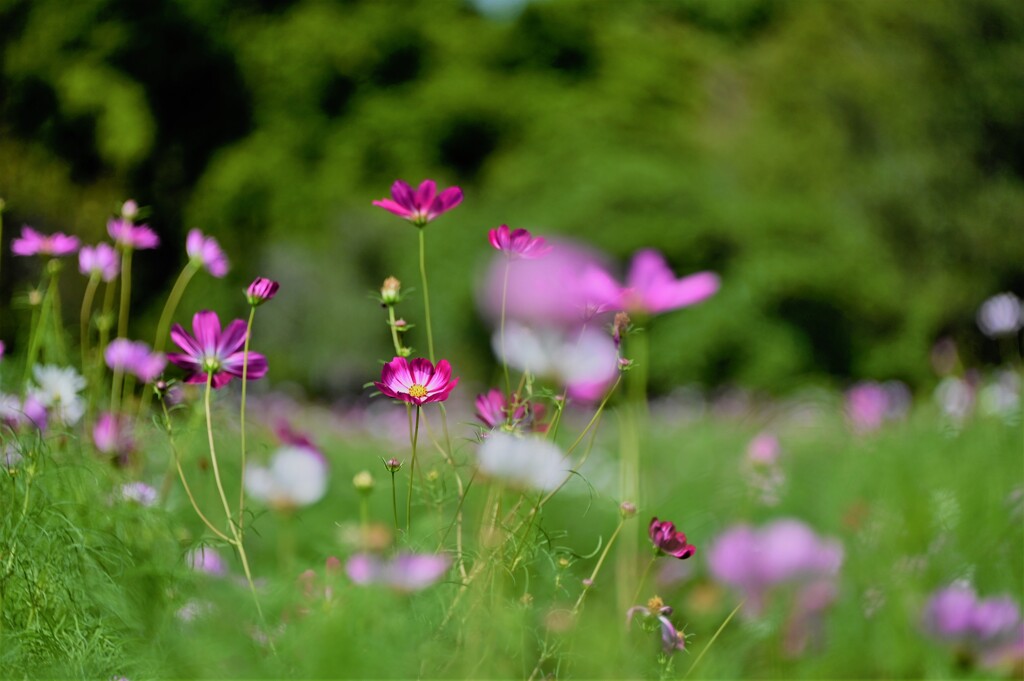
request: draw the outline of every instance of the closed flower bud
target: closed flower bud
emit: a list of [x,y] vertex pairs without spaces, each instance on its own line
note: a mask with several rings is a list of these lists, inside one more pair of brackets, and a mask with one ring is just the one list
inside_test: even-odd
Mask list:
[[389,276],[384,281],[380,290],[381,300],[384,305],[390,306],[395,304],[401,300],[401,284],[399,280],[393,276]]
[[634,517],[637,513],[637,508],[635,504],[629,501],[625,501],[620,504],[620,513],[622,517],[627,519]]
[[367,494],[372,491],[374,485],[374,481],[372,476],[369,472],[364,470],[356,474],[353,479],[353,485],[358,492],[365,494]]
[[249,286],[246,290],[245,294],[249,304],[255,307],[260,305],[274,298],[280,286],[278,282],[261,277],[257,277]]
[[398,472],[402,467],[403,464],[396,458],[392,458],[383,462],[387,470],[392,473]]

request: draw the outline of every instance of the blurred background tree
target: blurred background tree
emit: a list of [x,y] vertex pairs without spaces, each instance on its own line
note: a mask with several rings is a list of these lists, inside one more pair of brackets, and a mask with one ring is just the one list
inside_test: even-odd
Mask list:
[[[546,1],[208,0],[0,0],[0,193],[8,202],[6,240],[22,222],[99,241],[116,202],[130,196],[154,208],[150,223],[165,239],[161,250],[138,254],[139,337],[148,337],[182,256],[186,229],[196,225],[220,239],[234,260],[227,286],[193,285],[178,318],[202,306],[242,314],[241,288],[257,274],[281,280],[283,304],[266,307],[258,331],[277,380],[292,379],[317,394],[355,394],[389,347],[382,315],[366,294],[392,273],[410,285],[417,281],[414,229],[370,205],[397,178],[461,185],[467,197],[463,206],[428,228],[437,344],[469,379],[490,376],[488,333],[475,312],[474,277],[490,254],[485,231],[501,223],[590,242],[624,261],[639,247],[659,247],[678,273],[711,268],[723,274],[724,287],[713,302],[659,319],[652,335],[655,390],[685,381],[732,382],[779,391],[812,381],[842,381],[868,376],[929,382],[928,350],[938,337],[953,336],[969,360],[993,358],[973,327],[976,305],[1000,289],[1024,293],[1024,9],[1016,0],[805,2],[722,0],[639,2]],[[8,307],[30,268],[11,259],[4,245],[2,306]],[[6,313],[0,336],[18,342],[16,325]],[[419,322],[417,295],[405,313]]]

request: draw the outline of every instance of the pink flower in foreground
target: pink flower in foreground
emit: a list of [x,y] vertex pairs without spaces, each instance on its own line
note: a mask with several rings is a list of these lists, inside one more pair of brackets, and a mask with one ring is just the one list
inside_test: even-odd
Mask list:
[[488,236],[491,245],[496,249],[505,253],[510,257],[518,257],[526,259],[533,259],[541,257],[550,252],[552,248],[543,237],[533,237],[529,231],[521,228],[510,231],[509,227],[503,224],[497,228],[489,231]]
[[418,227],[422,227],[442,214],[452,209],[461,203],[463,196],[461,189],[457,187],[450,187],[437,194],[434,180],[424,180],[415,191],[404,181],[396,180],[391,187],[392,199],[384,199],[373,201],[373,205],[380,207],[411,222]]
[[667,521],[660,521],[654,516],[649,525],[649,536],[652,542],[659,552],[681,559],[687,559],[695,553],[695,546],[687,543],[687,538],[685,534],[676,530],[674,523]]
[[11,244],[11,250],[15,255],[24,256],[40,255],[57,257],[71,254],[78,250],[80,243],[78,238],[58,232],[51,235],[43,234],[26,225],[22,227],[21,236],[13,240]]
[[79,269],[82,274],[89,277],[98,276],[105,282],[109,282],[116,278],[120,269],[120,263],[115,249],[107,243],[100,243],[95,246],[83,246],[79,253]]
[[186,251],[190,261],[202,266],[214,277],[221,278],[225,276],[229,269],[229,261],[215,238],[210,236],[206,236],[198,229],[189,230],[186,241]]
[[652,314],[656,314],[696,304],[716,293],[720,285],[719,276],[710,272],[702,272],[677,279],[667,265],[663,256],[655,250],[646,249],[638,252],[633,259],[623,294],[626,307],[630,310]]
[[[170,333],[172,339],[185,353],[169,353],[166,359],[189,372],[184,381],[195,384],[207,383],[207,374],[212,374],[212,387],[218,389],[228,384],[232,377],[242,377],[245,354],[243,350],[246,334],[246,322],[239,319],[233,320],[222,333],[220,321],[216,313],[204,310],[195,313],[192,325],[194,336],[187,333],[180,324],[174,324]],[[259,379],[267,373],[268,367],[265,356],[250,351],[248,357],[247,380]]]
[[446,573],[450,561],[446,556],[430,554],[418,554],[402,553],[387,562],[369,554],[356,554],[349,559],[345,566],[346,572],[350,579],[358,585],[381,584],[403,592],[412,592],[422,590],[437,582]]
[[153,230],[146,225],[135,225],[129,220],[115,218],[108,221],[107,226],[108,233],[119,247],[136,250],[155,249],[159,244],[159,238]]
[[396,357],[382,368],[381,381],[373,383],[380,392],[389,397],[411,403],[418,406],[431,402],[445,401],[460,379],[451,377],[451,367],[447,360],[440,360],[436,367],[428,360],[424,358],[409,360],[404,357]]
[[246,289],[246,298],[251,306],[258,306],[273,299],[276,295],[280,286],[278,282],[261,277],[257,277]]

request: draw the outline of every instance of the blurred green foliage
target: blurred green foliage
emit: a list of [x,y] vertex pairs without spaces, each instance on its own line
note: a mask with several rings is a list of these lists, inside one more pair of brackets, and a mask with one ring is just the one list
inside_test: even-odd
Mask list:
[[[898,377],[919,384],[929,376],[927,350],[943,334],[956,337],[969,360],[993,358],[972,325],[975,307],[1004,288],[1024,292],[1024,7],[1014,0],[896,2],[777,2],[750,0],[626,3],[555,0],[529,3],[508,17],[488,17],[466,2],[183,0],[143,3],[126,0],[1,0],[0,5],[0,189],[12,224],[69,230],[96,241],[115,202],[130,195],[154,207],[151,223],[166,239],[161,251],[140,256],[138,303],[158,308],[176,270],[187,227],[198,225],[223,241],[235,263],[230,284],[214,295],[194,285],[178,317],[202,306],[243,312],[237,289],[259,274],[280,280],[284,305],[266,307],[262,344],[278,378],[293,378],[318,391],[353,391],[388,347],[383,317],[364,295],[392,273],[409,284],[417,280],[414,230],[371,206],[397,177],[462,185],[465,204],[428,229],[437,344],[468,376],[487,377],[488,341],[474,311],[472,274],[489,254],[484,232],[502,222],[592,242],[623,260],[644,245],[662,249],[678,273],[709,268],[721,272],[725,286],[713,302],[657,320],[652,338],[656,390],[687,380],[732,381],[779,390],[822,377]],[[7,259],[3,273],[6,284],[25,273]],[[405,315],[420,323],[417,302]]]

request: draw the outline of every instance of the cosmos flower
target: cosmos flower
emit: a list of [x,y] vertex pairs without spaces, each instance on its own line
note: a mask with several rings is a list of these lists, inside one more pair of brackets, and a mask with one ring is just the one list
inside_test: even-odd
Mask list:
[[258,466],[249,466],[245,475],[245,488],[252,497],[280,510],[287,510],[310,505],[322,499],[326,492],[329,475],[329,468],[326,459],[321,452],[312,447],[292,445],[287,445],[276,450],[268,467]]
[[159,238],[153,230],[146,225],[134,225],[130,220],[115,218],[108,220],[107,227],[108,234],[115,242],[119,246],[126,249],[138,250],[155,249],[160,243]]
[[673,611],[671,607],[664,604],[661,598],[656,596],[649,600],[646,606],[633,606],[627,612],[627,629],[638,614],[648,618],[652,618],[658,621],[661,633],[662,652],[667,655],[671,654],[678,650],[685,650],[685,635],[676,629],[669,618]]
[[[232,321],[222,334],[220,320],[215,312],[204,310],[194,314],[192,325],[194,336],[189,334],[178,324],[174,324],[170,333],[172,339],[185,353],[168,353],[167,359],[187,371],[186,382],[196,384],[206,383],[208,374],[212,374],[212,387],[218,389],[228,384],[232,377],[242,377],[245,354],[243,350],[247,325],[245,321],[238,319]],[[261,379],[267,372],[268,366],[265,357],[259,353],[248,352],[247,380]]]
[[120,270],[120,263],[115,249],[107,243],[100,243],[95,246],[83,246],[79,252],[79,269],[82,274],[90,277],[97,276],[105,282],[109,282],[116,278]]
[[677,279],[669,268],[662,254],[652,249],[646,249],[638,252],[633,258],[623,293],[624,306],[630,311],[656,314],[696,304],[715,294],[720,286],[719,276],[710,272],[702,272]]
[[380,207],[421,227],[460,204],[463,198],[462,190],[457,187],[450,187],[437,194],[436,183],[432,180],[424,180],[414,192],[410,185],[401,180],[396,180],[391,187],[392,198],[373,201],[373,205]]
[[[476,415],[479,420],[491,429],[504,425],[510,415],[512,405],[516,400],[507,398],[503,392],[497,389],[492,389],[486,393],[479,395],[475,400]],[[520,403],[511,415],[513,422],[517,422],[526,417],[527,412],[525,404]]]
[[49,365],[38,365],[33,368],[35,384],[29,387],[29,394],[43,406],[59,421],[67,425],[75,424],[85,412],[85,402],[79,394],[86,386],[86,381],[74,368]]
[[45,431],[47,426],[47,413],[46,408],[37,398],[30,394],[23,400],[14,395],[0,393],[0,422],[10,428],[16,430],[24,426],[33,427],[41,431]]
[[103,412],[97,420],[92,433],[94,445],[99,452],[105,455],[122,459],[130,455],[135,449],[135,443],[132,431],[132,422],[126,417],[107,412]]
[[570,473],[572,464],[557,444],[538,436],[518,436],[496,430],[486,438],[477,451],[479,470],[485,475],[502,480],[509,485],[542,491],[552,491],[560,485]]
[[353,582],[359,585],[381,584],[402,592],[413,592],[422,590],[434,584],[447,572],[450,562],[446,555],[402,553],[386,561],[370,554],[362,553],[351,556],[345,566],[346,573]]
[[186,562],[192,570],[215,576],[224,576],[227,572],[227,567],[224,560],[216,549],[206,546],[203,546],[190,550],[186,557]]
[[543,256],[550,252],[552,248],[543,237],[533,237],[529,231],[521,228],[510,231],[508,226],[503,224],[497,228],[489,231],[488,238],[494,248],[505,253],[509,258],[535,259]]
[[567,331],[555,328],[533,329],[513,322],[505,328],[504,358],[499,330],[495,335],[492,342],[495,353],[511,367],[541,377],[554,379],[559,385],[568,387],[570,396],[582,399],[591,399],[604,393],[604,389],[618,376],[618,357],[613,341],[609,335],[593,328],[586,328],[581,331]]
[[246,297],[250,305],[254,306],[258,306],[273,299],[276,295],[280,286],[278,282],[261,277],[257,277],[246,289]]
[[227,258],[216,239],[211,236],[206,236],[198,229],[194,228],[189,231],[186,241],[186,252],[191,262],[204,267],[213,277],[222,278],[227,274],[230,266]]
[[144,342],[118,338],[109,343],[104,353],[104,357],[108,367],[113,370],[131,373],[145,383],[149,383],[161,373],[166,365],[167,359],[163,353],[151,352],[150,347]]
[[145,483],[136,481],[121,485],[121,496],[124,500],[140,504],[141,506],[150,507],[156,504],[158,496],[157,491],[151,486]]
[[78,250],[80,243],[79,238],[58,232],[50,235],[43,234],[26,225],[22,227],[21,236],[11,241],[11,250],[15,255],[24,256],[39,255],[57,257],[71,254]]
[[980,307],[977,314],[977,323],[981,331],[990,338],[995,338],[1015,335],[1024,325],[1024,311],[1021,300],[1011,292],[1005,292],[987,299]]
[[389,397],[420,406],[427,403],[445,401],[460,379],[451,377],[451,366],[447,360],[440,360],[436,367],[426,358],[417,358],[412,360],[396,356],[392,361],[385,364],[382,370],[381,381],[373,383],[381,393]]
[[695,553],[695,547],[687,542],[687,538],[685,534],[675,529],[674,523],[667,521],[660,521],[654,516],[649,525],[649,536],[652,542],[659,552],[680,559],[687,559]]

